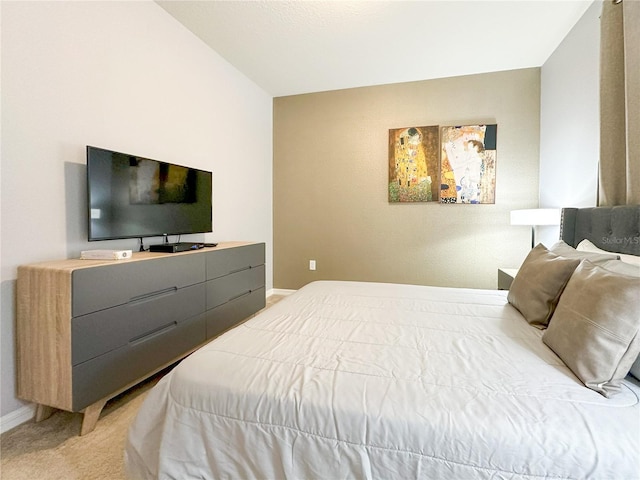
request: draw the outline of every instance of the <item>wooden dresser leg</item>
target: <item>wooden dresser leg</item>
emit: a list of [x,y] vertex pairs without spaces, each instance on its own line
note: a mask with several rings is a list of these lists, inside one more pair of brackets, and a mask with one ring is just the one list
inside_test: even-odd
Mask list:
[[100,414],[108,399],[106,398],[98,401],[90,405],[83,410],[83,418],[80,435],[82,436],[91,432],[94,430],[100,415]]
[[37,404],[34,420],[37,423],[47,419],[54,413],[56,409],[47,405]]

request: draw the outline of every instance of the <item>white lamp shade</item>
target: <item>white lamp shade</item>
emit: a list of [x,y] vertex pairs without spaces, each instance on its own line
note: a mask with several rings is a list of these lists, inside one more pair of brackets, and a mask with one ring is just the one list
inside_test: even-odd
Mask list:
[[510,212],[510,220],[511,225],[526,225],[530,226],[549,225],[560,225],[560,209],[546,208],[544,209],[531,209],[515,210]]

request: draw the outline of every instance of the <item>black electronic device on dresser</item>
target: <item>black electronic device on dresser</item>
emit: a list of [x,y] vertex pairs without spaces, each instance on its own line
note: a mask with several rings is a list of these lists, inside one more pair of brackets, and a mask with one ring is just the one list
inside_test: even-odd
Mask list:
[[87,147],[88,241],[161,236],[212,232],[212,172],[91,146]]
[[174,243],[164,243],[151,245],[149,248],[149,251],[153,252],[174,253],[187,251],[192,250],[196,250],[204,248],[204,244],[200,243],[188,242],[178,242]]

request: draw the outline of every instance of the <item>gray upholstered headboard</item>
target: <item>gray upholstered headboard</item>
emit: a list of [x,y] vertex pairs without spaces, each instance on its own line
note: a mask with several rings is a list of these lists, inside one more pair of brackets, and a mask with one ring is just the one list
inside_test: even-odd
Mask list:
[[640,205],[630,205],[626,206],[579,208],[563,208],[561,224],[560,238],[568,244],[574,247],[583,239],[587,239],[601,249],[613,252],[636,255],[640,256]]

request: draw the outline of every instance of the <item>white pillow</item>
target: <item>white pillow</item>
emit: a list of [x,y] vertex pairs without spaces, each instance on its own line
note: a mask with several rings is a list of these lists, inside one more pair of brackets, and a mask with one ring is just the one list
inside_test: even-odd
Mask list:
[[567,244],[562,240],[560,240],[552,246],[549,250],[557,255],[568,258],[576,258],[582,260],[588,260],[594,264],[601,264],[608,261],[615,260],[619,260],[619,255],[616,253],[601,251],[597,252],[581,250],[576,249]]
[[599,264],[604,268],[614,272],[637,277],[640,277],[640,265],[635,265],[628,263],[626,263],[621,260],[610,260]]
[[[614,253],[599,248],[587,239],[584,239],[578,244],[576,250],[581,251],[598,253],[609,254]],[[640,267],[640,256],[619,253],[615,252],[619,257],[620,260],[626,263],[632,264]]]
[[627,254],[622,254],[622,252],[619,256],[621,261],[626,263],[640,267],[640,256],[638,256]]

